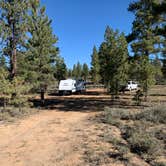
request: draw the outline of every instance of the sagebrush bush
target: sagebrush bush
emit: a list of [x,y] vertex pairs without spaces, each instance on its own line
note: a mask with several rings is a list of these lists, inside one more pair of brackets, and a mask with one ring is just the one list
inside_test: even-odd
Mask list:
[[109,123],[113,125],[119,125],[120,121],[118,120],[127,120],[131,119],[132,116],[129,112],[129,111],[119,108],[113,108],[105,107],[105,114],[106,122]]
[[109,137],[108,143],[109,141],[114,147],[115,148],[114,151],[109,152],[109,154],[108,154],[110,157],[122,160],[127,160],[128,158],[128,156],[127,156],[129,152],[130,151],[128,146],[122,142],[123,141],[114,137]]
[[9,109],[11,110],[7,112],[9,113],[11,117],[17,117],[21,116],[21,113],[18,109],[14,108],[13,109]]
[[129,143],[132,151],[137,153],[137,154],[141,155],[145,153],[152,155],[152,154],[156,153],[156,151],[161,147],[157,146],[159,145],[159,141],[156,138],[149,134],[144,132],[144,131],[140,132],[136,132],[132,133],[130,137],[127,140]]
[[29,115],[30,114],[35,113],[39,110],[28,108],[30,107],[24,107],[20,110],[19,108],[13,107],[8,107],[8,108],[2,111],[0,111],[0,121],[8,121],[14,118],[18,118]]
[[166,145],[166,130],[162,129],[158,130],[156,130],[155,133],[155,137],[160,140],[163,140]]
[[120,116],[121,112],[121,111],[117,109],[113,108],[105,107],[105,119],[106,123],[108,123],[114,125],[119,125],[119,118],[121,115]]
[[150,161],[154,160],[156,156],[158,156],[162,153],[164,148],[162,142],[161,142],[155,137],[156,136],[147,129],[149,129],[149,125],[148,123],[143,121],[138,121],[140,122],[136,122],[131,126],[125,126],[122,128],[121,129],[122,135],[125,140],[127,140],[129,146],[131,151],[135,153],[136,153],[141,156],[146,160],[150,162]]
[[[107,121],[106,122],[116,126],[121,130],[122,136],[127,142],[127,146],[130,150],[130,151],[139,155],[145,160],[150,163],[153,163],[157,157],[158,157],[164,153],[165,139],[165,133],[163,130],[155,129],[154,126],[159,124],[157,123],[166,123],[166,106],[162,105],[159,106],[157,106],[143,110],[141,111],[143,112],[135,113],[137,114],[133,113],[131,114],[127,109],[127,111],[122,109],[116,108],[105,108],[106,113],[105,117]],[[114,144],[119,153],[120,156],[124,156],[121,154],[124,154],[126,150],[127,150],[125,146],[120,147],[122,146],[116,140],[109,141]],[[123,120],[130,120],[133,122],[131,123],[125,123],[121,121]]]
[[10,114],[7,112],[2,112],[4,113],[0,113],[0,121],[9,119],[10,118]]
[[166,162],[155,162],[151,164],[154,166],[166,166]]
[[162,123],[166,124],[166,106],[165,104],[163,105],[158,105],[147,109],[138,114],[135,115],[135,119],[138,120],[144,120],[149,121],[155,123]]

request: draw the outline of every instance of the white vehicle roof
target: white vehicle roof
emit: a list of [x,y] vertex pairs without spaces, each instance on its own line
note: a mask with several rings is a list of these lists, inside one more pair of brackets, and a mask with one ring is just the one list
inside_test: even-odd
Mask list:
[[71,84],[75,82],[76,82],[76,80],[70,79],[65,79],[67,80],[62,80],[61,79],[60,84],[65,84],[66,83]]

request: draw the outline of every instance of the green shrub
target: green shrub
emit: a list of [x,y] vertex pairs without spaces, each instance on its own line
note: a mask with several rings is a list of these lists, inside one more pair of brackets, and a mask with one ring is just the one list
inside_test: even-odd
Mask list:
[[[126,140],[128,144],[126,145],[122,145],[119,141],[112,139],[111,138],[109,142],[113,144],[116,148],[115,154],[109,154],[113,156],[121,156],[121,158],[124,158],[124,154],[127,153],[128,149],[132,152],[137,154],[141,156],[143,159],[151,164],[154,162],[157,157],[161,156],[164,152],[165,140],[165,135],[166,137],[164,130],[160,129],[154,128],[156,124],[161,123],[166,123],[165,118],[166,120],[166,106],[162,105],[161,105],[159,106],[158,106],[146,109],[141,112],[134,114],[135,113],[131,113],[127,110],[125,110],[118,108],[110,108],[106,107],[105,110],[105,116],[106,122],[117,126],[121,130],[122,138]],[[121,121],[124,120],[131,120],[132,123],[125,123]]]
[[155,162],[151,164],[154,166],[166,166],[166,162]]
[[2,112],[4,113],[0,113],[0,121],[6,120],[10,118],[10,114],[7,112]]
[[17,117],[21,116],[21,113],[18,109],[14,108],[12,109],[11,109],[8,111],[10,116],[13,117]]
[[121,115],[120,116],[121,112],[119,109],[112,108],[106,107],[105,108],[105,119],[106,123],[108,123],[114,125],[119,125],[119,118]]
[[133,125],[124,125],[120,127],[121,132],[122,134],[122,136],[125,140],[131,137],[133,133],[139,133],[143,132],[141,131],[146,132],[148,127],[149,127],[149,123],[148,123],[145,121],[137,121],[136,123],[135,121]]
[[123,138],[126,139],[130,138],[131,137],[133,132],[134,132],[134,128],[130,126],[126,125],[124,126],[123,126],[120,128],[122,135]]
[[150,108],[149,108],[142,112],[136,115],[135,118],[137,120],[144,120],[149,121],[155,123],[162,123],[166,124],[166,105],[157,105],[157,106]]
[[126,110],[119,108],[113,108],[105,107],[105,117],[106,123],[109,123],[113,125],[119,126],[120,124],[120,120],[128,120],[132,118],[130,117],[134,116],[130,114],[128,110]]
[[123,141],[114,137],[110,137],[109,140],[110,143],[114,146],[115,150],[116,151],[112,151],[108,153],[109,156],[113,158],[115,158],[121,160],[128,160],[128,157],[127,156],[129,152],[130,151],[128,146],[122,142]]
[[164,132],[164,129],[159,129],[161,130],[156,130],[155,133],[155,137],[160,140],[163,140],[166,145],[166,129]]
[[132,133],[131,137],[130,137],[127,139],[130,145],[132,151],[140,155],[142,155],[144,153],[151,154],[155,153],[158,148],[158,143],[159,143],[157,139],[156,139],[152,136],[151,135],[144,132],[140,133],[141,132],[135,133],[137,132],[133,133]]
[[121,127],[122,137],[127,141],[131,151],[138,154],[139,155],[147,161],[149,161],[149,162],[155,159],[155,157],[160,155],[163,152],[164,146],[161,141],[156,138],[154,134],[149,131],[149,123],[148,123],[145,121],[139,121],[137,122],[136,122],[131,126],[128,125]]
[[144,125],[142,126],[135,126],[132,128],[128,128],[130,129],[126,131],[128,138],[126,139],[130,147],[130,150],[135,153],[136,153],[146,160],[146,161],[151,162],[153,160],[163,152],[164,148],[164,146],[161,141],[158,140],[153,134],[153,133],[148,132],[145,126]]
[[140,90],[137,90],[135,96],[134,94],[133,100],[135,101],[136,105],[141,105],[143,94],[144,93]]

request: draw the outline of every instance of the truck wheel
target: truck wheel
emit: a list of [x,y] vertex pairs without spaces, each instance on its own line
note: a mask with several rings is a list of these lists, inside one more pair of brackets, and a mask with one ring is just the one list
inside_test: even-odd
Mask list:
[[59,91],[59,96],[62,96],[63,94],[63,92],[61,91]]

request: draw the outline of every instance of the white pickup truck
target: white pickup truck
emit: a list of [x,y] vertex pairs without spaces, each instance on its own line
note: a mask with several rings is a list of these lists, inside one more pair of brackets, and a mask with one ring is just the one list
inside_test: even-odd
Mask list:
[[137,90],[138,88],[138,84],[136,82],[132,81],[128,81],[127,85],[126,86],[126,90],[130,90],[129,91],[133,90]]

